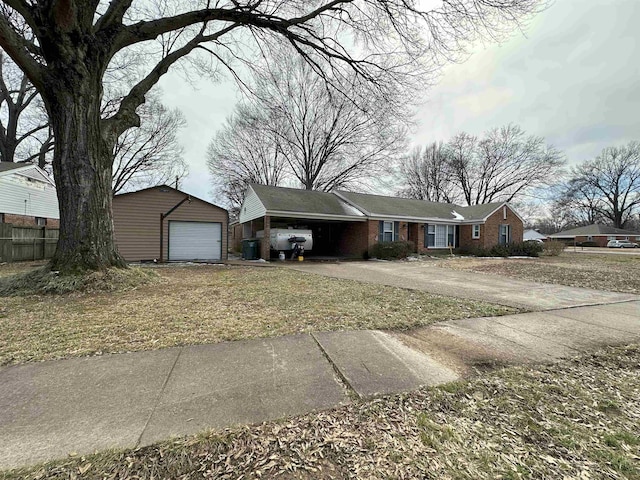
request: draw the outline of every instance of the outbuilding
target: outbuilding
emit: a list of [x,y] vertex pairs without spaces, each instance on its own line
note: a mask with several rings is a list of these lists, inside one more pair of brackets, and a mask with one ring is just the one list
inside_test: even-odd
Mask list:
[[593,224],[555,233],[549,236],[550,239],[558,240],[566,243],[580,245],[588,242],[591,246],[606,247],[608,242],[612,240],[625,240],[635,242],[640,241],[640,232],[635,232],[617,228],[611,226],[598,224]]
[[116,195],[113,200],[113,210],[115,237],[120,254],[128,261],[190,261],[219,262],[227,259],[228,210],[166,185],[162,185],[133,192]]

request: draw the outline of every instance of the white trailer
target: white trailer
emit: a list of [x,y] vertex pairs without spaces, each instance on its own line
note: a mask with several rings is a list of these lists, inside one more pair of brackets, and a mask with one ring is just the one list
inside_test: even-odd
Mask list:
[[[270,229],[270,246],[271,250],[280,251],[289,251],[293,249],[293,243],[299,243],[304,246],[304,251],[311,251],[313,246],[312,230],[302,229]],[[256,236],[260,239],[264,239],[264,231],[262,230],[257,232]],[[289,241],[294,239],[298,239],[297,242]],[[304,242],[303,242],[299,239],[304,239]]]

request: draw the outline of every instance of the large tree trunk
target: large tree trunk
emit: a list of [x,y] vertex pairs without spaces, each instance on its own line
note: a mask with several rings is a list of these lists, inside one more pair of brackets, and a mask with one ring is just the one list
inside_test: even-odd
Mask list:
[[52,269],[65,273],[105,269],[111,267],[126,267],[126,263],[118,253],[115,245],[112,212],[112,141],[106,138],[101,129],[100,109],[101,87],[98,77],[72,86],[67,84],[58,88],[52,87],[47,96],[47,105],[56,142],[53,163],[53,169],[60,209],[60,235],[56,252],[51,263]]

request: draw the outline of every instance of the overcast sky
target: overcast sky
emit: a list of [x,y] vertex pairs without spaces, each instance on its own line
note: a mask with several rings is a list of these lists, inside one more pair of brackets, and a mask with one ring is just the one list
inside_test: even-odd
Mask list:
[[[477,45],[472,56],[466,62],[446,67],[438,84],[429,91],[417,114],[418,125],[410,139],[415,144],[444,141],[461,131],[478,135],[490,128],[516,122],[528,133],[542,136],[565,153],[571,164],[594,157],[605,147],[640,139],[640,0],[557,0],[550,8],[531,21],[524,34],[518,33],[501,45]],[[188,124],[180,136],[191,173],[181,186],[184,191],[207,200],[219,201],[211,196],[210,178],[205,164],[207,147],[213,135],[232,111],[237,98],[236,87],[230,83],[211,84],[207,79],[197,83],[195,89],[174,72],[165,76],[161,83],[165,105],[182,109]]]

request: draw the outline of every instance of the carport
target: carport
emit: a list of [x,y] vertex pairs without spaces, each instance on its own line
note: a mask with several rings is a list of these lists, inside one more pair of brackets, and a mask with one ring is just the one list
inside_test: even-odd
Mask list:
[[[361,257],[368,247],[367,242],[368,225],[366,216],[356,208],[348,204],[333,194],[323,192],[284,188],[277,188],[260,185],[251,185],[248,190],[239,217],[243,238],[257,238],[259,231],[264,238],[269,238],[272,229],[298,229],[311,230],[313,237],[313,249],[304,253],[306,257]],[[269,242],[262,240],[261,245],[261,257],[267,260],[278,253],[269,250]]]

